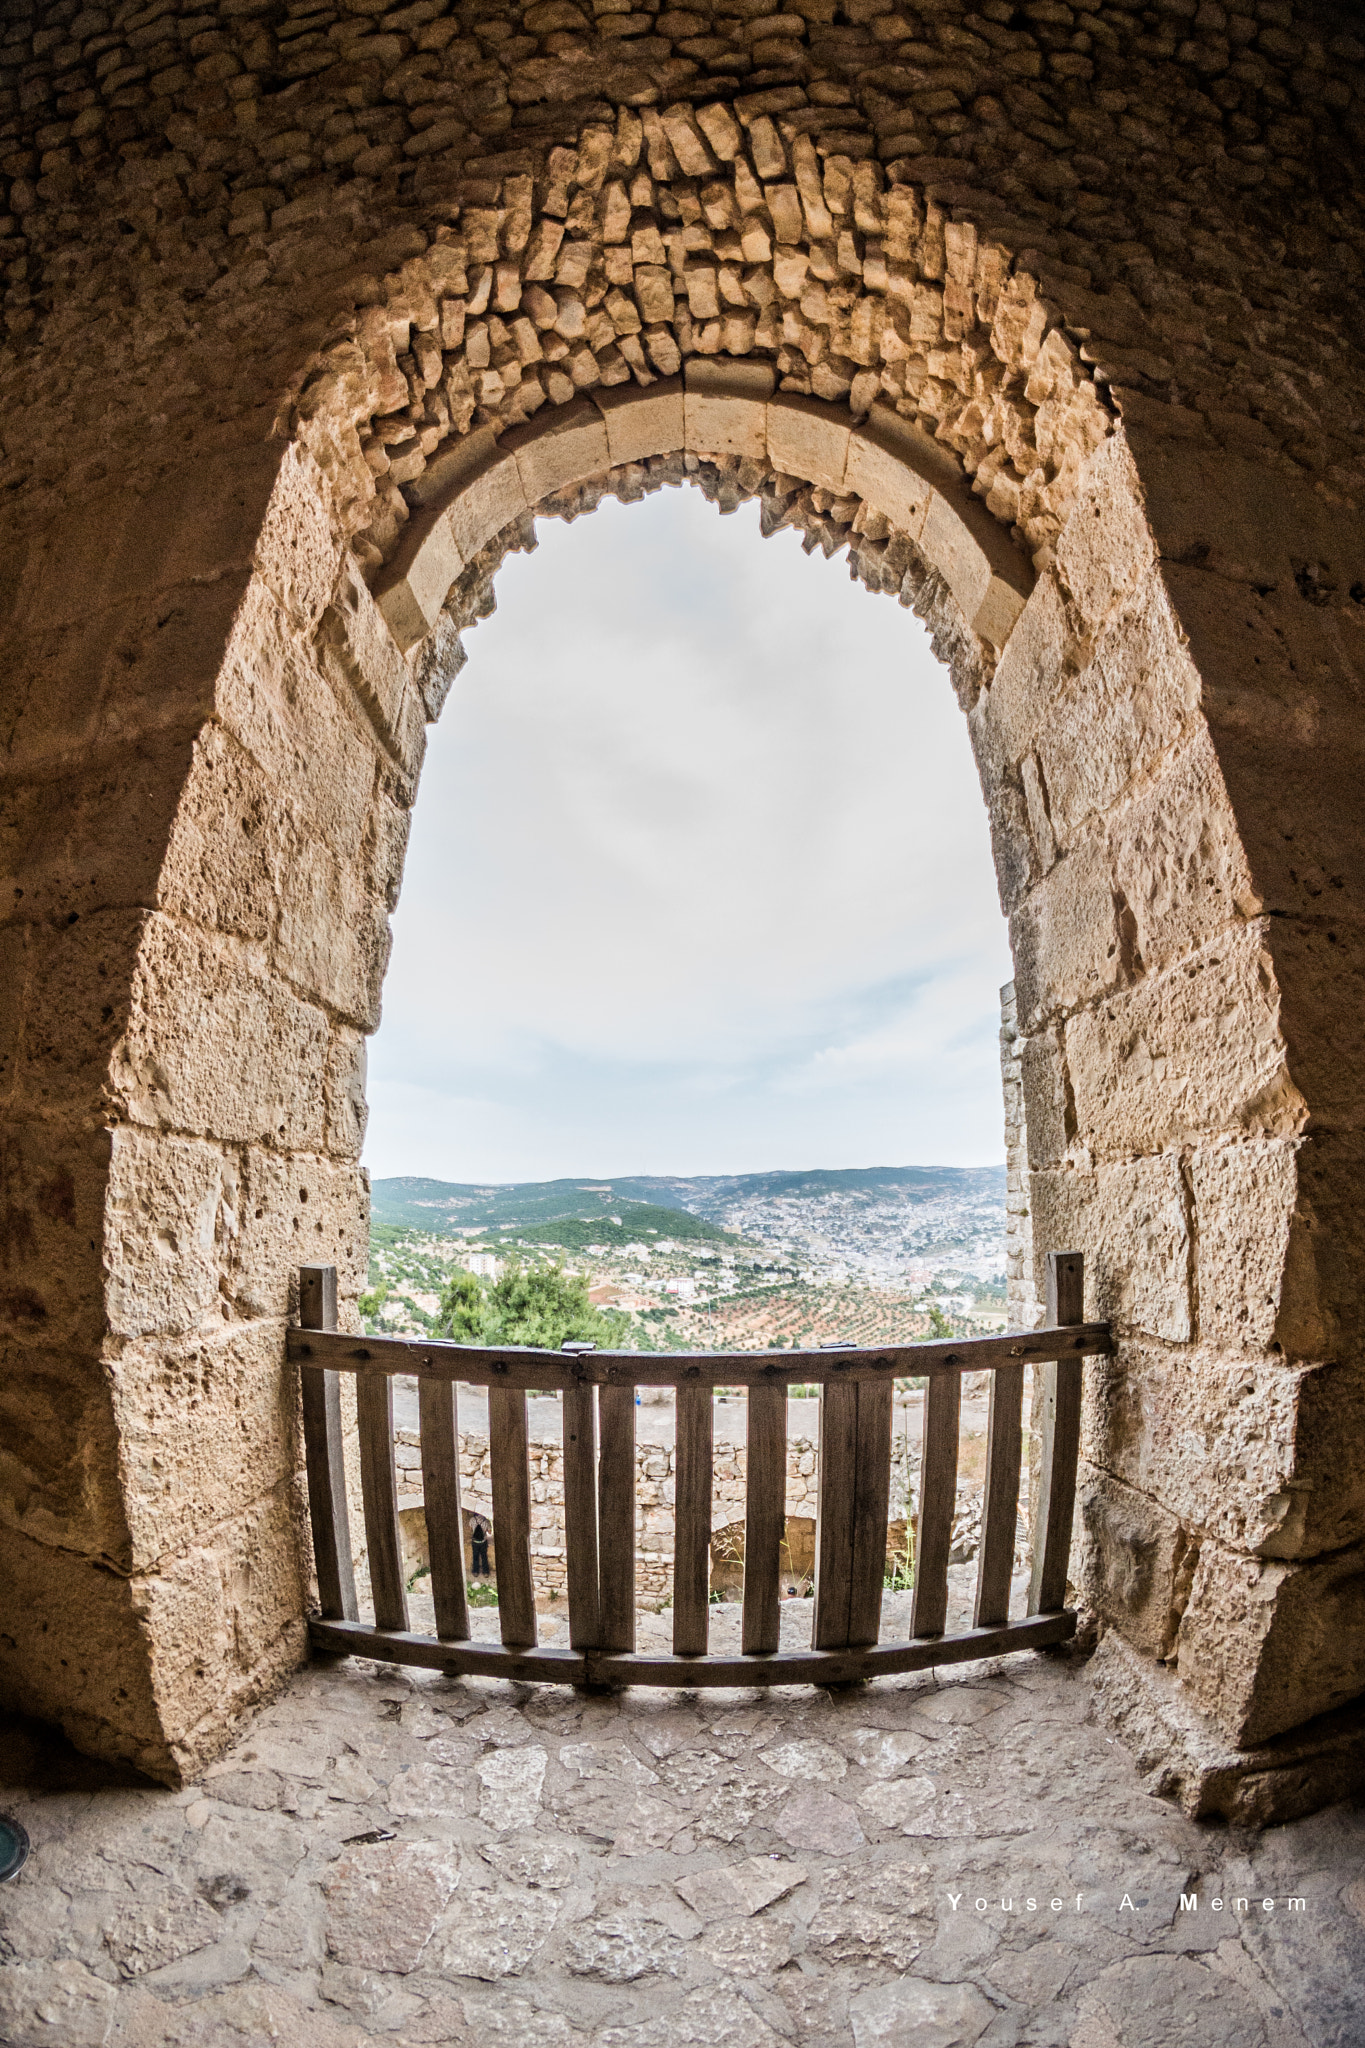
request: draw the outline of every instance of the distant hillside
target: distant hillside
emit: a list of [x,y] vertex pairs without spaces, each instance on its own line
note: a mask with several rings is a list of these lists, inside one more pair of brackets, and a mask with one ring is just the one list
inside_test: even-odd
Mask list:
[[[1004,1200],[1004,1166],[978,1168],[916,1167],[786,1171],[730,1176],[564,1179],[544,1183],[460,1184],[407,1176],[375,1180],[372,1189],[373,1222],[423,1230],[437,1236],[508,1230],[530,1239],[533,1230],[568,1219],[602,1227],[607,1215],[621,1215],[625,1227],[640,1233],[652,1227],[677,1237],[720,1233],[684,1229],[683,1215],[718,1223],[737,1201],[846,1198],[876,1203],[890,1199],[909,1206],[939,1202],[946,1197],[960,1201]],[[669,1212],[669,1219],[626,1222],[627,1212],[642,1207]],[[563,1236],[539,1240],[569,1243]]]

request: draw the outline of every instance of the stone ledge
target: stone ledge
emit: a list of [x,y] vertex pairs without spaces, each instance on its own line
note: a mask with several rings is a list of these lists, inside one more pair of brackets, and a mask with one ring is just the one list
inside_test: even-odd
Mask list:
[[1168,1668],[1139,1653],[1112,1628],[1104,1635],[1089,1665],[1096,1717],[1126,1744],[1153,1793],[1174,1799],[1191,1819],[1220,1816],[1239,1825],[1258,1828],[1294,1820],[1348,1797],[1365,1787],[1365,1702],[1352,1703],[1254,1749],[1237,1750],[1192,1703],[1187,1692]]

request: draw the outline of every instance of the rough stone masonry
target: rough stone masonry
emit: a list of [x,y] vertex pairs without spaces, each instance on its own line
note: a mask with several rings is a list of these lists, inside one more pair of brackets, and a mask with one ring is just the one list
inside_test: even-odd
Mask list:
[[[198,1770],[303,1655],[308,1565],[296,1409],[281,1342],[300,1260],[334,1260],[352,1309],[364,1261],[363,1077],[424,743],[507,548],[531,545],[534,519],[690,480],[728,510],[749,497],[927,620],[971,726],[1013,943],[1033,1252],[1079,1244],[1118,1348],[1088,1379],[1081,1596],[1135,1656],[1144,1745],[1186,1715],[1249,1755],[1347,1705],[1365,1683],[1365,1496],[1360,1223],[1363,901],[1360,720],[1365,422],[1357,341],[1365,44],[1346,5],[1165,0],[1145,9],[1045,0],[805,0],[790,12],[428,0],[25,8],[4,0],[4,624],[0,1046],[0,1687],[11,1704],[60,1722],[81,1745],[171,1779]],[[770,422],[748,447],[681,443],[537,490],[543,421],[704,386],[703,370]],[[946,522],[933,537],[865,490],[775,461],[775,425],[799,416],[915,456]],[[456,497],[516,450],[519,507],[433,590],[412,569]],[[990,548],[1019,604],[968,615],[950,565],[966,547]]]

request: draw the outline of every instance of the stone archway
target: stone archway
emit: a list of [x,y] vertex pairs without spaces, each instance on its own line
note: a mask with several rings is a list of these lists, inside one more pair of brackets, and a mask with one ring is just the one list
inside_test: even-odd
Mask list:
[[[1138,392],[1109,404],[1038,277],[956,207],[951,218],[909,176],[783,130],[779,105],[736,119],[719,100],[591,120],[547,159],[544,177],[485,163],[448,219],[293,376],[289,448],[216,461],[175,504],[94,503],[21,577],[21,608],[70,628],[107,583],[136,613],[154,735],[83,804],[74,848],[44,817],[64,755],[21,819],[25,887],[55,907],[84,863],[96,894],[61,934],[35,918],[11,943],[13,1308],[7,1598],[0,1663],[11,1698],[163,1776],[196,1767],[302,1652],[303,1549],[292,1404],[278,1340],[300,1256],[336,1258],[348,1300],[361,1278],[363,1075],[423,742],[499,560],[537,507],[573,513],[608,488],[629,496],[676,472],[851,550],[859,575],[924,612],[971,723],[1015,948],[1035,1245],[1082,1242],[1120,1350],[1094,1384],[1087,1422],[1087,1598],[1115,1632],[1105,1648],[1159,1724],[1158,1663],[1175,1663],[1189,1707],[1230,1743],[1261,1744],[1359,1691],[1365,1487],[1340,1450],[1359,1407],[1355,1107],[1339,1076],[1355,1057],[1358,866],[1314,780],[1324,750],[1350,760],[1360,536],[1351,515],[1158,417]],[[1286,643],[1312,668],[1305,700]]]

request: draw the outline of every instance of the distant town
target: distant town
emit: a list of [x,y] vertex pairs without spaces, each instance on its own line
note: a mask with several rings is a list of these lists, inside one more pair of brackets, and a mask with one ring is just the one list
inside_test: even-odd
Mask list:
[[1005,1168],[912,1167],[685,1178],[653,1177],[475,1186],[402,1176],[373,1183],[370,1270],[360,1310],[368,1334],[441,1335],[442,1300],[453,1275],[464,1272],[491,1289],[513,1261],[528,1269],[555,1264],[585,1282],[591,1303],[612,1315],[620,1344],[641,1350],[807,1348],[836,1342],[885,1343],[935,1336],[979,1334],[1005,1326]]

